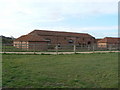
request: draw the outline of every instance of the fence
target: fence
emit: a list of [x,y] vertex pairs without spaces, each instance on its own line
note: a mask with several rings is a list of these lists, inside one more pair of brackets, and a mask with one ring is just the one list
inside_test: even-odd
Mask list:
[[108,46],[104,45],[95,45],[97,44],[91,45],[85,45],[71,44],[61,44],[63,45],[57,44],[19,44],[15,45],[11,44],[2,44],[2,52],[44,52],[42,51],[47,52],[74,52],[74,53],[78,52],[93,51],[107,51],[105,50],[109,51],[116,50],[120,50],[120,49],[119,45],[106,45]]

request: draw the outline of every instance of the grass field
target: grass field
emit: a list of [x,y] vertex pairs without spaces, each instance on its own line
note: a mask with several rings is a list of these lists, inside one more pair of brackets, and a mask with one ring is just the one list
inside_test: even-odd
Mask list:
[[82,54],[62,55],[11,55],[3,54],[3,87],[15,87],[24,88],[22,87],[29,88],[117,88],[118,86],[118,53],[106,53],[102,54],[96,53],[94,54]]

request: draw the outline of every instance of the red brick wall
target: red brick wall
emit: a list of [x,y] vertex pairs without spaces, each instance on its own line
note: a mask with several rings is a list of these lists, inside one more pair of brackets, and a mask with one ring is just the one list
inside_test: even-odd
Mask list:
[[47,39],[51,39],[51,44],[55,44],[59,43],[64,44],[69,44],[69,40],[72,39],[75,43],[76,41],[76,44],[82,43],[80,44],[86,44],[87,45],[89,41],[91,44],[95,43],[95,39],[91,37],[77,37],[79,38],[73,37],[69,37],[55,36],[41,36]]
[[41,50],[47,50],[47,42],[29,42],[29,50],[36,50],[34,51]]

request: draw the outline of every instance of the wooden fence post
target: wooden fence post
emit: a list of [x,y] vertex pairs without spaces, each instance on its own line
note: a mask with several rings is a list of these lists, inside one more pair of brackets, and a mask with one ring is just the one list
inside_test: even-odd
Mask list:
[[95,49],[94,43],[93,46],[93,53]]
[[76,53],[76,45],[74,43],[74,53]]
[[56,45],[55,49],[56,47],[56,53],[58,56],[58,45]]
[[33,45],[34,49],[34,55],[35,53],[36,44],[33,44],[34,46]]
[[7,49],[6,51],[6,46],[7,45],[3,44],[3,52],[6,53]]

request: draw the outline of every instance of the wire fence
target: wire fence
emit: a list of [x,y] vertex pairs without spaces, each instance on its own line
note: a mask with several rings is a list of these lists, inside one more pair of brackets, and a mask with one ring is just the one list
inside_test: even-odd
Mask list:
[[88,52],[93,51],[111,51],[116,50],[114,51],[119,50],[120,50],[120,49],[119,45],[96,45],[98,44],[90,45],[86,45],[70,44],[61,44],[63,45],[57,44],[2,44],[2,52],[75,52],[73,53],[80,52],[84,52],[88,51],[86,52],[90,51]]

